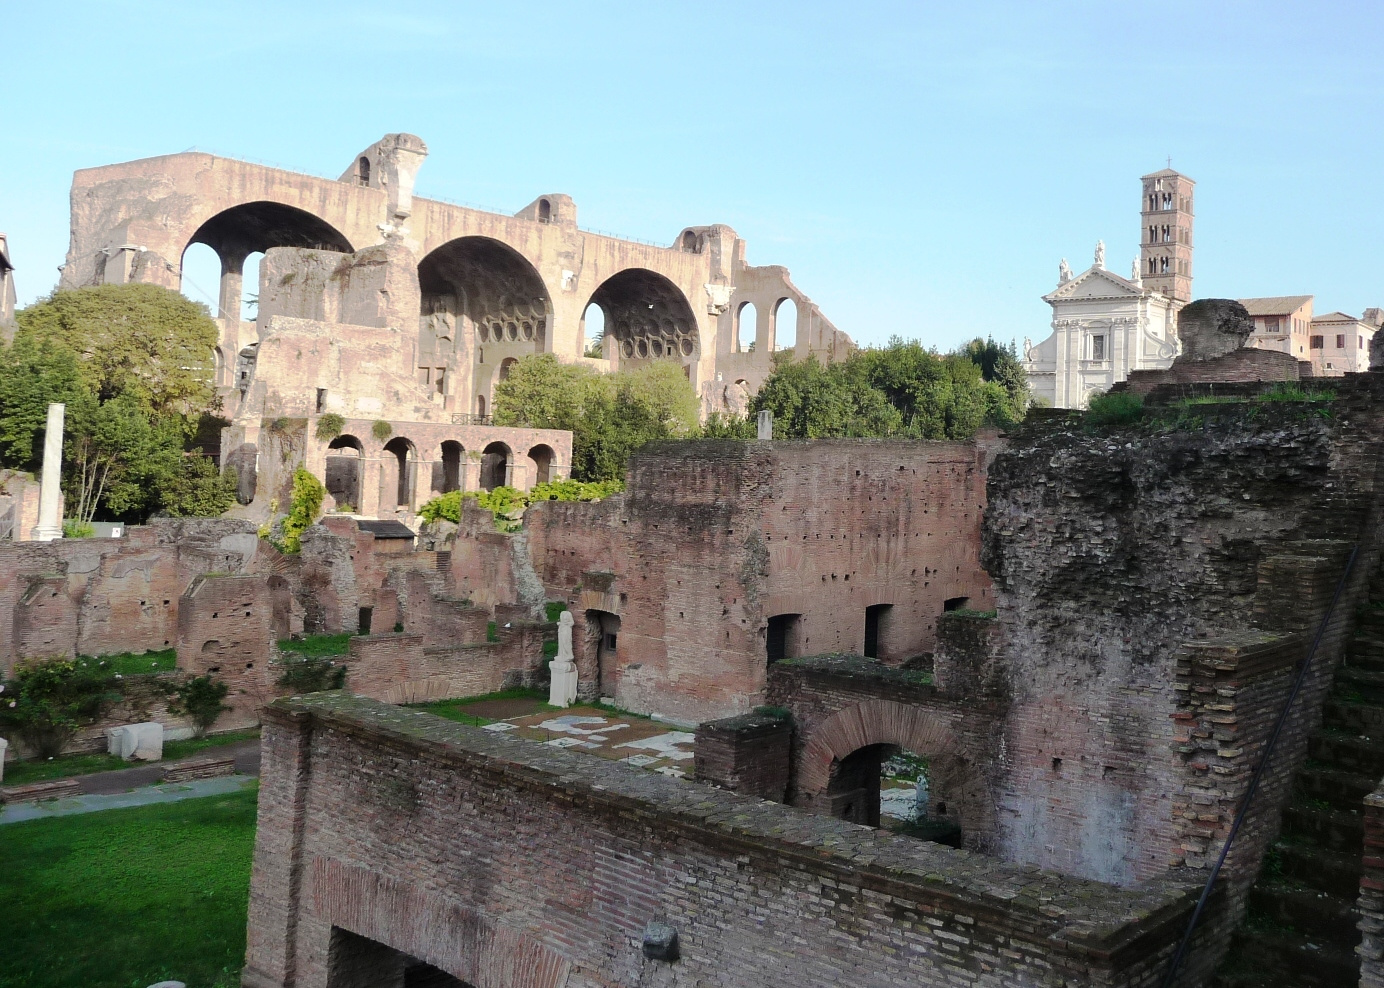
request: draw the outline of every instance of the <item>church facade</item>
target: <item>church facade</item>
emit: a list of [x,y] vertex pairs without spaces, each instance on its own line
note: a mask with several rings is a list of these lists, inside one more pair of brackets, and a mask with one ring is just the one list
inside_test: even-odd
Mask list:
[[1126,379],[1132,371],[1168,368],[1177,354],[1176,314],[1191,298],[1192,259],[1193,181],[1170,168],[1142,177],[1140,256],[1132,265],[1128,279],[1106,270],[1104,242],[1097,244],[1092,267],[1075,275],[1064,258],[1060,263],[1058,287],[1042,297],[1052,308],[1051,335],[1036,345],[1025,339],[1024,366],[1034,396],[1056,408],[1084,408],[1092,395]]

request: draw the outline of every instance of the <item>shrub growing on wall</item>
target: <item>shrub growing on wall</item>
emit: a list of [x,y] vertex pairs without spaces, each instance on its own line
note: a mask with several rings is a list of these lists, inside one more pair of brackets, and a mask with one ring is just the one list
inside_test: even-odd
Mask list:
[[1128,392],[1117,392],[1094,395],[1089,401],[1086,419],[1087,424],[1098,426],[1129,424],[1139,419],[1143,412],[1143,400],[1141,396]]
[[199,738],[204,737],[222,713],[231,710],[223,702],[230,689],[224,681],[214,679],[209,675],[202,675],[185,681],[176,688],[173,701],[169,705],[171,712],[185,715],[192,719],[194,735]]
[[382,420],[376,420],[372,425],[371,431],[373,436],[379,441],[383,441],[389,438],[392,433],[392,427],[389,422]]
[[118,678],[102,660],[78,658],[23,663],[17,668],[12,679],[0,685],[0,725],[11,730],[42,758],[56,757],[80,728],[94,723],[112,703],[121,699],[116,687]]
[[535,485],[526,495],[510,486],[498,486],[493,491],[465,492],[454,491],[433,498],[420,507],[419,514],[427,522],[435,522],[441,518],[459,524],[462,499],[474,499],[480,507],[492,512],[499,524],[516,521],[519,511],[537,502],[551,500],[571,502],[597,501],[623,491],[625,487],[623,481],[580,482],[571,479]]
[[335,413],[327,413],[319,416],[315,430],[316,437],[321,440],[328,441],[335,439],[342,434],[345,423],[344,417]]
[[282,550],[289,553],[299,553],[301,535],[317,519],[326,491],[320,481],[305,468],[295,470],[289,512],[282,524]]

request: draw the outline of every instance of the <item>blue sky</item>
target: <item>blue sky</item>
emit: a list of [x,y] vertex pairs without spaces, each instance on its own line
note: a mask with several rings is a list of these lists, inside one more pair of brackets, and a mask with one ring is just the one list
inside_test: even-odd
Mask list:
[[751,263],[780,263],[838,326],[866,345],[899,334],[945,349],[987,332],[1002,340],[1046,337],[1050,310],[1038,297],[1055,286],[1059,257],[1084,270],[1098,237],[1107,241],[1110,268],[1123,274],[1137,252],[1139,177],[1167,161],[1197,180],[1196,296],[1315,294],[1317,312],[1384,304],[1379,237],[1384,224],[1384,55],[1379,51],[1384,5],[1373,3],[640,3],[228,3],[0,3],[3,81],[0,228],[8,233],[22,303],[50,290],[67,246],[69,184],[73,169],[199,147],[334,177],[384,132],[418,133],[431,148],[416,191],[514,211],[546,191],[573,195],[582,225],[668,244],[684,225],[725,222],[747,240]]

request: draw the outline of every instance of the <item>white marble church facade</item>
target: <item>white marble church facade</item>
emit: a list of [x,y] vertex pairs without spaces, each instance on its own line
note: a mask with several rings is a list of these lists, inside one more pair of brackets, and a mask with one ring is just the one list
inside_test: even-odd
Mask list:
[[1084,408],[1091,395],[1126,379],[1133,370],[1167,369],[1177,354],[1176,313],[1181,304],[1143,284],[1137,260],[1128,279],[1105,270],[1104,243],[1099,243],[1092,267],[1074,276],[1065,259],[1061,262],[1058,287],[1042,298],[1053,307],[1052,335],[1035,346],[1025,339],[1024,366],[1034,396],[1057,408]]

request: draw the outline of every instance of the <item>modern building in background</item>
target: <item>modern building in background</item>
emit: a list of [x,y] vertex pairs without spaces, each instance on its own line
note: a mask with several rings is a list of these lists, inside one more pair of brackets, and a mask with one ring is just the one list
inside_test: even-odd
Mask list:
[[1310,360],[1308,352],[1313,312],[1314,295],[1296,295],[1259,298],[1244,298],[1237,300],[1245,307],[1255,324],[1254,332],[1246,342],[1247,346],[1288,353],[1303,361]]
[[1309,350],[1314,376],[1340,376],[1347,373],[1369,370],[1369,355],[1371,340],[1384,321],[1384,310],[1370,307],[1359,319],[1339,311],[1312,318],[1310,323]]

